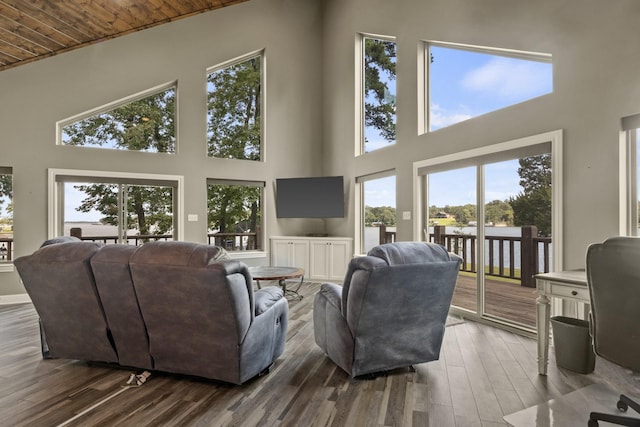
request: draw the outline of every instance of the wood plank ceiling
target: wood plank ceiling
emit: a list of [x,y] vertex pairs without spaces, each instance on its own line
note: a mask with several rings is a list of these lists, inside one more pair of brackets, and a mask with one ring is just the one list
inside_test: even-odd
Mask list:
[[0,71],[64,52],[172,21],[208,11],[244,2],[249,0],[0,0]]

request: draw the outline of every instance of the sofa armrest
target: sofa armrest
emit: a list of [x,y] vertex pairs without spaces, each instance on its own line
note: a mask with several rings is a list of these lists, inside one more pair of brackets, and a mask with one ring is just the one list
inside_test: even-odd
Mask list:
[[342,294],[343,288],[337,284],[331,283],[323,283],[321,286],[320,293],[326,298],[328,303],[335,307],[341,313],[342,299]]
[[255,315],[258,316],[266,311],[284,297],[283,291],[278,287],[273,286],[269,286],[261,289],[255,292],[254,296],[255,306]]

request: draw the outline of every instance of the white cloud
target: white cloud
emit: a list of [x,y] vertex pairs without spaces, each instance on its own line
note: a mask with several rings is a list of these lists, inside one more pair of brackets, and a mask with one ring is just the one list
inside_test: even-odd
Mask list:
[[462,86],[467,89],[475,91],[489,93],[496,96],[521,99],[535,96],[546,93],[549,79],[545,78],[543,68],[549,65],[532,61],[520,60],[502,57],[495,57],[482,66],[468,73],[462,80]]
[[440,129],[471,118],[474,116],[466,112],[468,109],[463,106],[461,106],[459,111],[451,111],[443,108],[436,104],[432,104],[430,107],[430,126],[431,130]]

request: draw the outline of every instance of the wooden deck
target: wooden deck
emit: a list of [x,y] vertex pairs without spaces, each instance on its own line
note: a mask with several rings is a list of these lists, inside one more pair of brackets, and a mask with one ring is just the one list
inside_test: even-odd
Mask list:
[[[536,324],[536,300],[537,296],[535,288],[524,287],[518,284],[495,280],[487,278],[485,282],[485,314],[500,318],[534,328]],[[476,281],[476,276],[459,274],[453,301],[453,305],[475,311],[477,298]]]

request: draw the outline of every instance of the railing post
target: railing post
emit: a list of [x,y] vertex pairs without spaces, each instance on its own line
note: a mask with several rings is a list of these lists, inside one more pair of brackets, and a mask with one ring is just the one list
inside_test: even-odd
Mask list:
[[520,250],[521,256],[521,286],[535,288],[535,282],[533,277],[536,273],[536,267],[537,260],[535,256],[537,252],[535,246],[534,238],[537,237],[538,230],[536,226],[531,225],[521,227],[521,246]]
[[386,238],[386,225],[382,224],[380,224],[379,227],[379,240],[380,244],[382,244],[387,243]]
[[78,227],[74,227],[70,229],[70,236],[72,236],[81,239],[82,237],[82,228]]
[[446,226],[442,225],[435,225],[434,228],[434,243],[445,245]]

